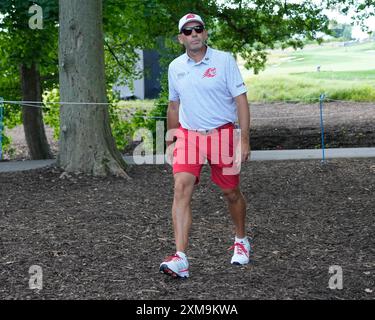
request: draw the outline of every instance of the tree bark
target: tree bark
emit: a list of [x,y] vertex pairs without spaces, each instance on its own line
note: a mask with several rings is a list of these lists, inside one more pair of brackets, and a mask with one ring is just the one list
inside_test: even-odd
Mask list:
[[[22,106],[22,117],[25,136],[29,151],[30,158],[33,160],[44,159],[49,159],[53,157],[46,136],[44,127],[42,109],[37,107]],[[41,84],[39,71],[37,66],[34,62],[30,67],[24,64],[20,65],[20,71],[22,86],[22,99],[25,101],[33,101],[40,102],[42,101],[41,94]]]
[[84,102],[95,103],[107,103],[105,85],[104,60],[104,45],[102,23],[102,0],[59,0],[59,22],[60,26],[59,43],[59,66],[60,98],[62,102],[82,102],[82,104],[62,104],[60,111],[60,135],[58,161],[59,166],[68,172],[81,172],[99,176],[115,175],[129,178],[125,171],[126,164],[116,146],[110,127],[108,105],[86,104]]

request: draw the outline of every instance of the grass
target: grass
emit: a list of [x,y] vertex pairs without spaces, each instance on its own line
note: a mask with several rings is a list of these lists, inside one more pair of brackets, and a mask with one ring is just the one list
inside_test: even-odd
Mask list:
[[368,101],[375,101],[375,86],[369,82],[350,80],[340,80],[329,78],[317,78],[309,76],[294,76],[290,75],[274,76],[263,76],[261,75],[246,81],[247,85],[249,89],[248,94],[249,100],[254,102],[281,101],[301,101],[305,102],[318,100],[321,94],[325,94],[328,98],[337,100]]
[[[366,43],[359,43],[349,46],[344,46],[339,43],[328,43],[320,46],[316,45],[310,45],[301,50],[275,50],[269,52],[266,70],[257,75],[241,67],[241,59],[239,62],[242,73],[249,90],[249,100],[254,102],[259,101],[309,101],[319,99],[320,94],[324,93],[327,97],[337,100],[368,101],[375,101],[375,59],[373,59],[375,51],[375,41]],[[320,65],[320,73],[316,70]]]
[[289,75],[296,76],[300,76],[307,77],[311,79],[339,80],[352,81],[362,81],[375,80],[375,70],[364,70],[366,71],[360,70],[362,71],[344,71],[330,72],[326,71],[320,72],[311,72],[293,73]]
[[154,104],[155,100],[151,99],[147,99],[143,100],[123,100],[119,102],[119,106],[120,106],[125,109],[129,108],[130,109],[135,109],[150,110],[154,108]]

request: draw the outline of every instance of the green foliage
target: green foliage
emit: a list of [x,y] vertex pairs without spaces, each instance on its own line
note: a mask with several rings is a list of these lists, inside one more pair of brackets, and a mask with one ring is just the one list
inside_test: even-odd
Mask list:
[[[0,79],[0,96],[8,100],[20,100],[20,86],[18,73],[13,75],[5,71],[3,75]],[[4,124],[3,122],[4,130],[6,128],[11,129],[18,125],[22,123],[21,112],[21,107],[18,105],[4,104],[3,118]],[[3,130],[3,139],[2,143],[3,147],[3,151],[9,153],[10,151],[11,138],[5,134]],[[0,42],[1,40],[1,33],[0,35]],[[0,62],[2,61],[0,57]]]
[[[121,150],[125,149],[131,140],[134,132],[138,126],[137,122],[130,122],[124,121],[124,117],[123,108],[119,102],[118,96],[110,89],[107,92],[107,97],[109,104],[108,108],[109,112],[109,118],[113,136],[115,140],[117,148]],[[60,103],[59,90],[56,88],[43,94],[43,101],[45,105],[43,109],[43,114],[45,123],[54,129],[54,139],[58,141],[60,133]]]
[[[0,24],[0,96],[7,100],[14,100],[18,101],[22,99],[19,69],[22,64],[30,66],[35,62],[39,66],[39,70],[41,74],[41,85],[44,90],[50,90],[58,79],[57,46],[57,39],[58,31],[56,23],[58,9],[57,5],[58,1],[43,0],[29,1],[5,0],[0,0],[0,14],[4,15]],[[21,110],[21,106],[6,103],[4,113],[4,124],[6,128],[10,129],[22,123]],[[43,29],[31,30],[28,25],[29,20],[32,15],[28,13],[28,8],[35,3],[43,7]],[[10,152],[9,146],[11,142],[9,137],[4,136],[4,151]]]
[[[6,153],[13,153],[14,150],[10,147],[12,141],[11,138],[3,133],[2,138],[2,159],[5,152]],[[2,160],[1,158],[0,160]]]
[[[41,76],[52,73],[57,74],[57,43],[58,29],[57,27],[58,1],[54,0],[18,1],[14,0],[0,0],[0,14],[5,14],[0,25],[1,48],[0,63],[1,66],[10,73],[14,74],[20,65],[24,64],[30,67],[34,63],[44,67],[42,71],[47,72]],[[28,8],[35,3],[39,5],[43,8],[43,29],[39,29],[33,30],[28,27],[29,20],[32,15],[28,13]]]
[[[147,35],[159,40],[155,43],[160,43],[160,34],[165,35],[164,46],[156,45],[157,50],[164,48],[161,64],[164,69],[162,80],[162,91],[152,110],[146,113],[141,110],[137,111],[128,125],[132,134],[139,128],[146,128],[152,131],[155,138],[157,121],[163,120],[166,132],[166,116],[168,101],[168,88],[166,70],[169,63],[185,50],[176,42],[177,25],[179,18],[188,12],[194,12],[201,15],[204,19],[210,34],[208,44],[220,49],[240,55],[245,61],[245,68],[252,68],[256,74],[264,68],[267,57],[266,49],[277,44],[284,48],[291,46],[295,48],[302,47],[305,39],[317,39],[316,32],[327,30],[328,21],[315,6],[307,2],[300,4],[288,4],[283,1],[248,1],[246,5],[244,1],[229,1],[223,2],[219,5],[216,1],[192,1],[188,3],[171,1],[148,1],[148,4],[144,3],[143,9],[148,7],[150,20],[140,26],[133,20],[133,34],[135,29],[147,28]],[[169,13],[157,20],[157,28],[153,28],[153,18],[158,16],[158,12],[152,11],[157,8],[161,12]],[[136,18],[142,20],[142,14]]]
[[7,104],[3,104],[3,113],[2,134],[2,147],[3,153],[5,152],[9,153],[11,151],[10,147],[11,141],[12,141],[10,137],[5,134],[5,129],[8,128],[10,129],[21,123],[21,120],[19,116],[20,114],[20,106],[16,106]]
[[60,106],[59,102],[60,100],[59,91],[56,87],[50,91],[46,91],[43,95],[43,101],[45,105],[43,109],[43,117],[45,124],[49,125],[54,131],[53,139],[57,140],[59,139],[60,131]]
[[222,6],[212,6],[209,14],[215,17],[213,23],[210,24],[211,42],[215,44],[218,48],[238,54],[245,60],[245,67],[249,69],[253,69],[255,74],[264,69],[266,61],[265,49],[269,48],[273,49],[276,43],[282,48],[293,47],[294,49],[303,47],[305,40],[318,39],[317,32],[327,32],[328,28],[328,22],[327,17],[323,15],[318,7],[309,1],[304,1],[300,3],[288,3],[285,1],[237,1],[233,0],[225,2]]
[[[122,150],[136,129],[144,126],[155,132],[156,119],[151,117],[165,117],[168,103],[166,73],[166,68],[170,61],[184,50],[176,40],[178,22],[181,16],[189,12],[200,14],[204,19],[210,34],[209,45],[240,55],[245,61],[245,67],[253,69],[256,73],[263,69],[267,58],[266,49],[271,48],[277,43],[283,48],[290,46],[294,48],[302,47],[304,40],[318,39],[317,32],[328,30],[328,19],[321,12],[320,8],[309,1],[298,3],[288,3],[283,0],[253,0],[249,1],[233,0],[228,1],[202,0],[181,1],[161,0],[103,0],[103,6],[107,91],[110,92],[113,85],[119,83],[131,85],[133,79],[140,77],[136,67],[137,55],[134,49],[157,49],[161,53],[164,78],[162,86],[163,91],[160,97],[155,103],[155,108],[146,114],[139,111],[129,123],[124,122],[122,108],[116,103],[109,107],[111,125],[117,146]],[[58,94],[55,90],[58,86],[58,0],[0,0],[0,14],[5,14],[0,26],[0,68],[5,76],[0,76],[0,94],[7,98],[20,99],[18,68],[20,64],[30,65],[36,61],[41,73],[45,101],[58,101]],[[28,9],[35,2],[43,8],[43,30],[30,30],[27,25],[30,17]],[[44,112],[45,122],[54,128],[55,139],[59,134],[58,116],[59,108],[57,104],[47,106]],[[12,123],[16,123],[15,119],[19,119],[19,109],[15,108],[9,112],[16,112],[10,118]],[[115,96],[109,95],[109,101],[118,101]]]
[[117,148],[122,151],[126,148],[131,140],[134,129],[131,123],[124,121],[123,109],[120,105],[118,96],[110,89],[106,91],[109,104],[109,118],[113,136],[116,144]]
[[[156,150],[156,126],[158,121],[164,122],[164,131],[166,134],[167,128],[167,120],[166,122],[168,104],[169,100],[168,87],[168,80],[167,71],[163,72],[160,80],[161,86],[161,91],[158,98],[154,103],[154,107],[146,113],[141,110],[137,110],[131,120],[130,125],[132,129],[132,135],[137,129],[144,128],[150,130],[153,134],[153,150]],[[172,45],[169,50],[168,58],[165,58],[160,61],[160,64],[165,71],[171,60],[177,56],[180,52],[180,48]]]

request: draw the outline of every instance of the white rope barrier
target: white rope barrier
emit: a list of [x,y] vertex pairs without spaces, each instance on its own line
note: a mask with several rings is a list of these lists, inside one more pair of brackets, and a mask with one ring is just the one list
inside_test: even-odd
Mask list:
[[[119,102],[115,103],[106,102],[108,103],[92,102],[51,102],[29,101],[2,100],[3,104],[10,104],[31,107],[42,108],[48,105],[120,105],[123,104]],[[315,115],[308,115],[304,116],[295,116],[265,117],[252,117],[251,120],[271,120],[290,119],[307,118],[305,119],[314,118],[318,117]],[[134,117],[148,119],[168,119],[164,116],[147,116],[133,115],[130,117]],[[353,115],[353,112],[343,112],[338,114],[337,113],[333,114],[325,113],[325,117],[336,117],[339,115]],[[288,102],[295,102],[293,103],[302,102],[306,102],[303,100],[287,100],[280,102],[268,102],[268,104],[276,105],[277,104],[282,104]],[[327,101],[342,102],[351,103],[355,103],[355,101],[341,100],[337,100],[331,99],[326,97],[324,100]],[[373,118],[375,115],[366,115],[366,118]],[[319,99],[315,100],[319,102]],[[127,106],[121,106],[125,108]],[[374,105],[375,108],[375,102]]]
[[5,103],[19,105],[33,106],[37,107],[41,107],[44,105],[123,105],[123,107],[125,107],[122,102],[109,102],[105,103],[99,102],[53,102],[27,101],[20,101],[4,100],[3,102]]
[[11,101],[5,100],[2,102],[12,104],[24,104],[47,105],[54,105],[58,104],[63,105],[109,105],[120,104],[118,103],[112,103],[88,102],[50,102],[30,101]]

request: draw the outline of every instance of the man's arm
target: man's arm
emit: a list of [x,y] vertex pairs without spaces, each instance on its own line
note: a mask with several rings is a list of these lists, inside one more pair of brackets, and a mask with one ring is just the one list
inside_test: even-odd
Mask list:
[[[180,102],[178,101],[169,101],[169,103],[167,111],[167,130],[179,128],[179,110]],[[173,141],[166,141],[167,147],[173,143]]]
[[241,163],[247,160],[249,156],[250,150],[250,141],[249,137],[250,123],[250,113],[249,106],[246,93],[244,93],[234,98],[237,106],[239,124],[241,131]]

